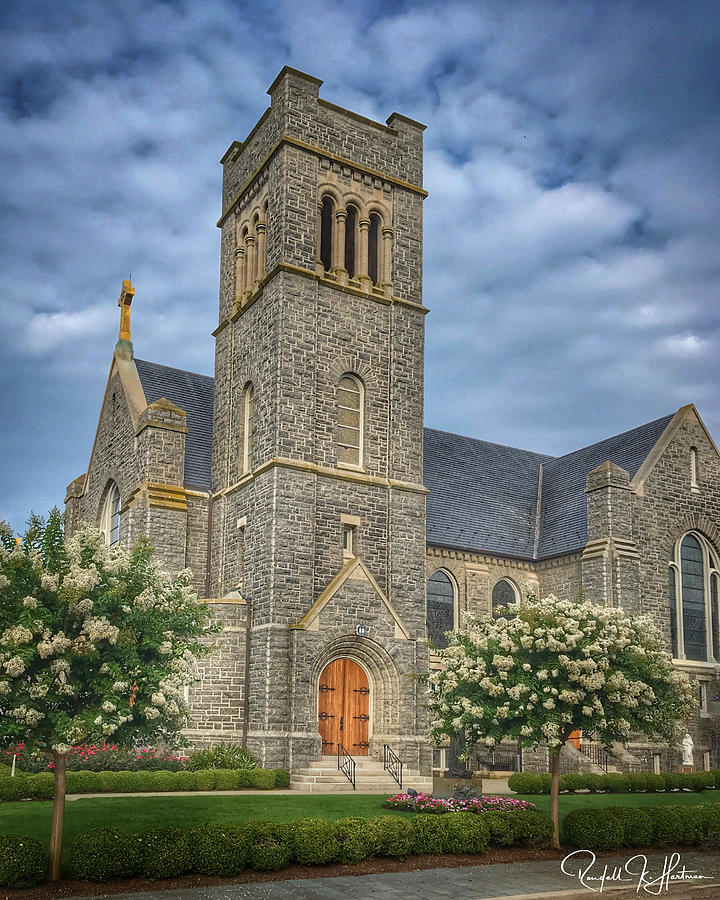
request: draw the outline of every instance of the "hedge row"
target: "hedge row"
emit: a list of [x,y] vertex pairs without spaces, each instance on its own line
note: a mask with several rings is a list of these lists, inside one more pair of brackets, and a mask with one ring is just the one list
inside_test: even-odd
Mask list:
[[634,807],[610,807],[603,809],[576,809],[565,817],[562,824],[564,841],[571,846],[594,851],[613,850],[623,847],[673,847],[679,845],[701,846],[713,849],[720,849],[720,803],[694,806]]
[[427,853],[483,853],[490,844],[501,846],[548,847],[551,843],[553,828],[550,818],[540,812],[524,811],[520,813],[488,813],[480,815],[460,812],[440,816],[345,818],[332,822],[316,819],[303,819],[288,823],[251,823],[243,825],[206,824],[189,830],[166,828],[134,833],[114,828],[99,829],[79,835],[71,849],[71,876],[82,880],[101,881],[139,876],[156,879],[174,877],[191,872],[209,875],[234,876],[247,866],[258,871],[276,871],[294,863],[305,865],[325,865],[333,863],[356,863],[371,857],[405,858],[411,855]]
[[[222,770],[222,769],[174,772],[166,771],[104,772],[82,771],[68,772],[66,776],[66,789],[68,794],[99,793],[129,793],[183,791],[235,790],[246,788],[269,790],[275,788],[288,788],[291,776],[287,770],[257,768],[253,769]],[[16,774],[13,779],[0,774],[0,800],[52,799],[54,792],[54,777],[50,772],[31,775]]]
[[[679,790],[701,791],[707,789],[720,788],[720,769],[709,772],[654,774],[634,773],[584,774],[569,773],[559,777],[559,791],[572,792],[581,791],[617,793],[656,792]],[[511,790],[520,794],[545,794],[550,793],[551,775],[543,773],[517,773],[510,776],[508,783]]]

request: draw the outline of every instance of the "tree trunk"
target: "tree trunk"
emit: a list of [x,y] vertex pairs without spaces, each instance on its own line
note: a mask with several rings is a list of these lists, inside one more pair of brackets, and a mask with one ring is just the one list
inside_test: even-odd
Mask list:
[[54,881],[59,880],[61,863],[66,783],[66,756],[53,751],[54,771],[54,797],[51,830],[50,845],[49,880]]
[[551,816],[554,828],[553,841],[553,846],[560,850],[559,827],[559,785],[560,757],[561,745],[556,752],[550,751],[550,762],[551,784],[550,800]]

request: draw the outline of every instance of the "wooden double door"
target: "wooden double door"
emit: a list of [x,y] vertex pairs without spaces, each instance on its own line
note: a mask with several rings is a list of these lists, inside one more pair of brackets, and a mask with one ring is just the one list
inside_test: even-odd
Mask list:
[[318,693],[318,727],[322,740],[322,755],[336,754],[340,743],[353,756],[369,755],[369,704],[370,690],[367,677],[363,669],[352,660],[343,658],[329,663],[321,674]]

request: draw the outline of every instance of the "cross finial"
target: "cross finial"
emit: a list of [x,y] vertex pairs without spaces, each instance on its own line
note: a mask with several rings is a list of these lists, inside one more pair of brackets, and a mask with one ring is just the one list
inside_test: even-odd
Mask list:
[[121,316],[119,338],[121,340],[131,341],[130,318],[130,308],[135,293],[135,289],[132,285],[131,280],[123,280],[121,294],[118,300],[118,305],[121,309]]

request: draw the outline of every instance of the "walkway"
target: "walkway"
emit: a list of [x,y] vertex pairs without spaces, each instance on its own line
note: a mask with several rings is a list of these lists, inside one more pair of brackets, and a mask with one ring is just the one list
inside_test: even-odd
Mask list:
[[[234,884],[192,889],[113,895],[98,894],[77,900],[386,900],[490,900],[497,897],[506,900],[570,900],[593,897],[592,893],[573,878],[562,873],[559,859],[536,862],[515,863],[358,876],[279,881],[256,884]],[[620,888],[604,886],[603,894],[609,894],[614,899],[659,896],[680,900],[701,900],[720,897],[720,858],[717,854],[689,852],[681,853],[680,865],[704,877],[704,881],[670,882],[667,892],[654,887],[651,892],[636,892],[637,877]],[[623,866],[632,853],[620,856],[604,857],[596,862],[589,875],[601,875],[604,867]],[[648,856],[649,879],[661,875],[666,857],[660,854]],[[597,890],[598,881],[590,882]]]

